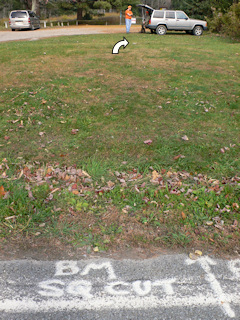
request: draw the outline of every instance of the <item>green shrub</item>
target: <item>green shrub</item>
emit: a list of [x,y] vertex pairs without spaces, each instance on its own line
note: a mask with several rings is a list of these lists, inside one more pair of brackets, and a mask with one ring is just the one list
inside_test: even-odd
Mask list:
[[214,9],[213,7],[213,18],[209,20],[208,21],[210,28],[211,31],[226,35],[235,38],[240,38],[240,3],[236,4],[233,4],[230,8],[228,12],[224,14],[219,10]]
[[240,3],[236,4],[234,4],[230,9],[230,11],[226,14],[225,23],[223,27],[223,32],[231,37],[240,38]]
[[220,33],[224,24],[224,16],[220,9],[217,10],[216,8],[212,8],[213,14],[213,15],[212,19],[208,19],[208,23],[210,31]]

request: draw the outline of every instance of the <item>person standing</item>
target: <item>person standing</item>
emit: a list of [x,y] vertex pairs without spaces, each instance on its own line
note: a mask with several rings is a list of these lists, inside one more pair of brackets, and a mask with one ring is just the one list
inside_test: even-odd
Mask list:
[[125,12],[125,16],[126,28],[126,32],[129,33],[130,31],[131,23],[131,19],[133,15],[132,10],[131,12],[132,6],[129,5],[127,10]]

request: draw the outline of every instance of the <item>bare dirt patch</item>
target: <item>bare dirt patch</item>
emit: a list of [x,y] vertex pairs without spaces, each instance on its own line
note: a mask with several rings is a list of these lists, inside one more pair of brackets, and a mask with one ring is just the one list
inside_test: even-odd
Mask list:
[[183,253],[188,254],[197,250],[201,250],[204,255],[213,255],[213,256],[225,259],[234,258],[239,258],[240,254],[240,251],[235,251],[230,248],[229,252],[223,248],[213,248],[210,246],[205,244],[205,246],[198,242],[194,243],[190,246],[184,248],[174,247],[156,247],[153,245],[149,245],[145,247],[139,246],[132,247],[128,246],[121,246],[110,249],[108,251],[98,252],[88,252],[86,247],[73,247],[72,245],[63,243],[57,239],[47,239],[43,238],[41,239],[23,238],[19,237],[6,242],[7,241],[0,240],[0,260],[16,260],[20,259],[41,260],[72,260],[98,258],[111,258],[119,260],[124,259],[150,259],[160,255],[171,254],[179,254]]
[[89,259],[94,258],[102,258],[125,259],[148,259],[156,257],[162,254],[184,253],[188,253],[188,250],[184,249],[180,250],[175,249],[150,247],[146,249],[141,247],[129,248],[131,247],[119,248],[105,252],[95,252],[87,253],[86,248],[75,247],[61,243],[59,240],[52,239],[46,240],[47,239],[35,240],[29,239],[16,239],[4,244],[0,242],[0,260],[15,260],[22,259],[45,260]]

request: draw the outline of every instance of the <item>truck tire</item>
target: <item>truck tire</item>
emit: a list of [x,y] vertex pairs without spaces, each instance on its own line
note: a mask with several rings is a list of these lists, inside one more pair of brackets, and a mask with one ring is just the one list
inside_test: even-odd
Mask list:
[[193,30],[193,35],[197,36],[201,36],[203,32],[203,28],[200,26],[195,26]]
[[161,35],[165,35],[167,31],[167,29],[165,25],[159,25],[156,29],[156,34]]

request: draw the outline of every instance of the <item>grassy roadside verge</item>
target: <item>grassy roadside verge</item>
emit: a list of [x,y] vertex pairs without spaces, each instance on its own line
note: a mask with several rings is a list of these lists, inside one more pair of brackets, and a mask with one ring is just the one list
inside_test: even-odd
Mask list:
[[128,246],[170,246],[207,245],[230,251],[238,250],[240,217],[239,208],[239,61],[239,45],[209,35],[199,38],[181,34],[170,34],[165,37],[147,34],[129,34],[129,46],[118,55],[111,55],[112,46],[123,36],[111,35],[68,37],[37,41],[0,44],[2,73],[0,154],[2,161],[0,169],[1,178],[0,201],[1,236],[2,240],[21,236],[33,238],[51,237],[60,239],[78,246],[86,246],[87,250],[100,250]]
[[[160,173],[150,168],[149,172],[141,172],[136,169],[121,171],[109,172],[99,180],[91,176],[87,172],[76,167],[61,167],[57,164],[53,166],[41,166],[28,164],[20,167],[15,176],[7,175],[1,189],[2,194],[1,207],[1,235],[6,238],[24,233],[28,237],[56,237],[78,246],[85,246],[96,251],[119,247],[142,246],[146,248],[150,245],[174,247],[178,246],[197,245],[203,247],[207,244],[231,251],[233,242],[237,245],[239,239],[239,185],[240,179],[236,177],[221,180],[211,179],[205,175],[194,175],[185,171],[167,171],[163,168]],[[1,166],[9,167],[6,160]],[[123,164],[122,169],[127,165]]]

